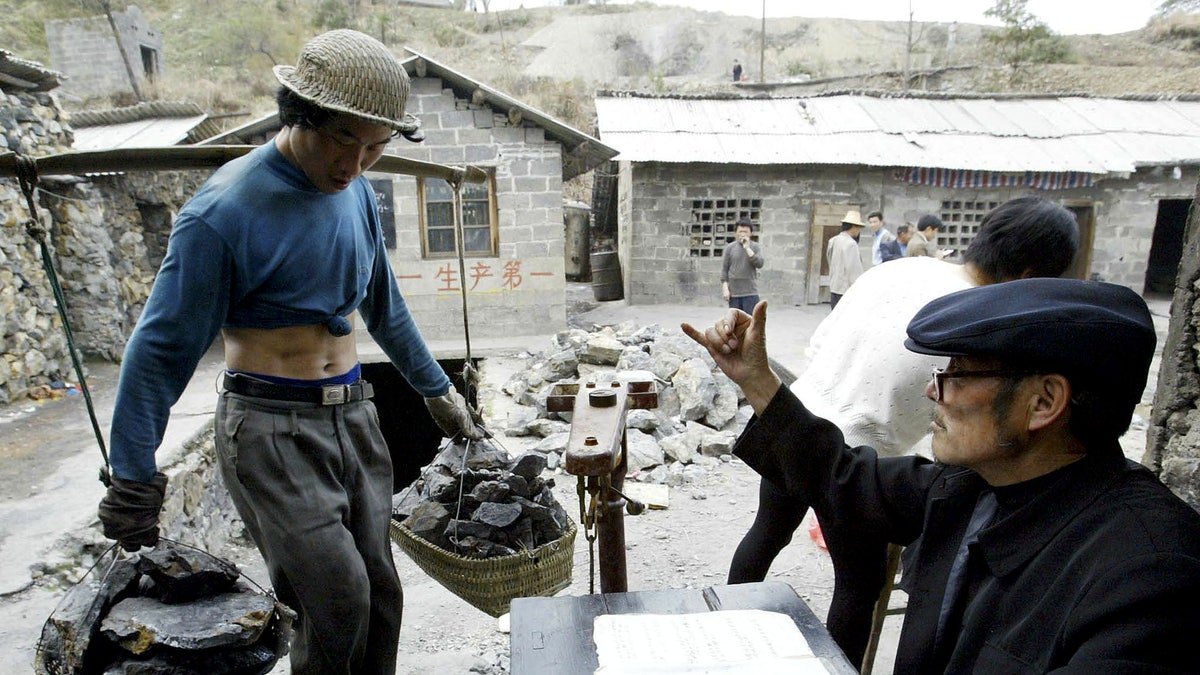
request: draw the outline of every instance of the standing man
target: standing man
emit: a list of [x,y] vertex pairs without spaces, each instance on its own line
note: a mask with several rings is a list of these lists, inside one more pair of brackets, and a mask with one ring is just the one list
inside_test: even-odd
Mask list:
[[896,240],[896,237],[884,226],[883,215],[881,211],[874,211],[869,213],[867,218],[868,226],[872,233],[872,264],[877,265],[884,262],[882,246]]
[[759,302],[757,283],[758,270],[762,268],[765,262],[759,244],[752,240],[754,223],[744,216],[736,222],[735,231],[736,239],[725,247],[723,254],[721,279],[723,297],[729,307],[749,311]]
[[378,425],[370,384],[361,379],[353,324],[355,313],[409,383],[424,396],[431,415],[448,436],[481,437],[467,405],[428,350],[404,302],[390,266],[371,186],[364,176],[396,135],[421,141],[418,121],[404,111],[410,80],[386,46],[355,30],[336,30],[317,36],[304,47],[296,66],[275,66],[282,131],[270,142],[220,168],[178,214],[152,293],[127,347],[118,386],[111,436],[112,477],[99,511],[105,534],[130,550],[157,543],[159,514],[167,481],[154,462],[170,411],[215,336],[223,336],[227,367],[215,416],[215,440],[222,476],[247,529],[265,559],[275,593],[299,615],[290,657],[292,673],[394,673],[403,596],[393,563],[388,533],[392,490],[392,463]]
[[[1058,277],[1068,268],[1078,248],[1078,228],[1072,212],[1038,197],[1022,197],[1005,202],[985,216],[960,265],[923,257],[906,259],[867,270],[842,300],[839,311],[829,314],[814,331],[806,351],[809,364],[792,386],[792,391],[816,415],[834,422],[851,445],[870,445],[882,456],[897,456],[908,452],[929,432],[929,414],[923,403],[929,370],[942,364],[939,359],[903,349],[906,328],[916,313],[933,299],[970,287],[1033,277]],[[822,516],[821,526],[835,566],[835,588],[827,623],[836,641],[855,663],[860,661],[868,640],[873,607],[885,578],[886,542]],[[765,479],[761,481],[756,519],[734,553],[729,582],[763,581],[775,557],[789,542],[804,518],[809,504],[783,493]]]
[[733,69],[732,73],[734,82],[740,81],[742,76],[743,70],[742,66],[738,60],[735,60]]
[[841,232],[830,239],[827,245],[827,258],[829,262],[829,283],[831,302],[831,310],[836,307],[841,298],[863,272],[863,266],[859,246],[859,237],[864,225],[859,211],[853,210],[847,212],[841,223]]
[[942,258],[936,247],[937,235],[943,224],[937,216],[930,214],[926,214],[919,219],[916,228],[916,232],[912,237],[907,246],[906,257],[924,256]]
[[755,413],[733,452],[785,494],[813,504],[820,518],[906,547],[903,582],[909,600],[896,653],[895,673],[1195,673],[1195,635],[1200,632],[1200,515],[1142,466],[1124,457],[1117,439],[1126,431],[1144,389],[1157,338],[1145,301],[1124,286],[1080,280],[1038,278],[972,288],[936,299],[919,311],[907,328],[907,349],[949,360],[930,377],[925,392],[932,404],[933,461],[920,456],[881,457],[869,446],[849,447],[836,425],[813,414],[772,372],[766,349],[766,302],[752,316],[731,310],[703,334],[685,323],[682,327],[744,392]]

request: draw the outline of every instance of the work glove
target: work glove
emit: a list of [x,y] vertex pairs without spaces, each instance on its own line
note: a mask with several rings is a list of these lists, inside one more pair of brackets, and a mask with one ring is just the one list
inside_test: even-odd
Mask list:
[[470,408],[463,396],[451,385],[447,393],[441,396],[424,398],[426,405],[435,422],[447,437],[453,439],[459,434],[471,440],[479,440],[485,438],[485,432],[477,425],[478,419],[478,414]]
[[115,540],[127,551],[136,551],[140,546],[154,547],[159,539],[158,522],[167,484],[167,477],[159,471],[148,483],[122,479],[112,475],[108,481],[108,491],[99,504],[98,514],[106,537]]

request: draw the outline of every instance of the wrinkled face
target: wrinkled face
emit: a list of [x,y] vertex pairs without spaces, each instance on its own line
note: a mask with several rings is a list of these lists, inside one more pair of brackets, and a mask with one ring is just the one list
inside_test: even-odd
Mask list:
[[[934,378],[927,384],[926,395],[936,403],[931,424],[932,448],[935,458],[944,463],[971,468],[985,476],[1003,475],[1025,446],[1020,405],[997,404],[997,396],[1005,385],[1005,376],[994,375],[978,377],[948,377],[942,380],[939,403]],[[954,356],[945,370],[947,374],[1004,370],[1004,366],[997,360]]]
[[872,216],[868,218],[868,225],[873,233],[877,233],[883,225],[883,222],[881,218],[876,216]]
[[342,191],[377,162],[394,134],[388,127],[344,115],[337,115],[319,128],[291,127],[289,141],[293,159],[318,190],[327,194],[334,194]]

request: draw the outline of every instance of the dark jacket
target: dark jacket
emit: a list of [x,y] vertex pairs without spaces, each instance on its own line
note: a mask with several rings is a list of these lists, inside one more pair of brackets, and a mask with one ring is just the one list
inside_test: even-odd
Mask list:
[[881,242],[879,248],[882,262],[898,259],[904,257],[900,247],[900,243],[898,239],[893,239],[886,242]]
[[750,421],[734,452],[774,485],[812,504],[824,526],[849,527],[908,546],[903,584],[910,595],[896,658],[896,673],[1129,673],[1200,672],[1195,640],[1200,633],[1200,515],[1176,497],[1146,469],[1125,459],[1117,446],[1097,449],[1060,471],[1051,489],[982,530],[970,553],[986,564],[963,613],[960,632],[936,647],[934,637],[949,571],[979,493],[988,487],[975,472],[914,457],[879,458],[871,448],[847,448],[836,426],[809,413],[787,388],[782,386],[761,418]]

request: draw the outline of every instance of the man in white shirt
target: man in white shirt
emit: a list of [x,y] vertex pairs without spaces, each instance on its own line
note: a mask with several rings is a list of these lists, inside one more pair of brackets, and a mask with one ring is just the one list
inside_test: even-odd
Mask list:
[[895,240],[896,236],[891,233],[884,225],[883,215],[881,211],[873,211],[867,215],[867,223],[872,233],[873,238],[872,243],[872,265],[880,265],[884,260],[882,255],[881,246]]

